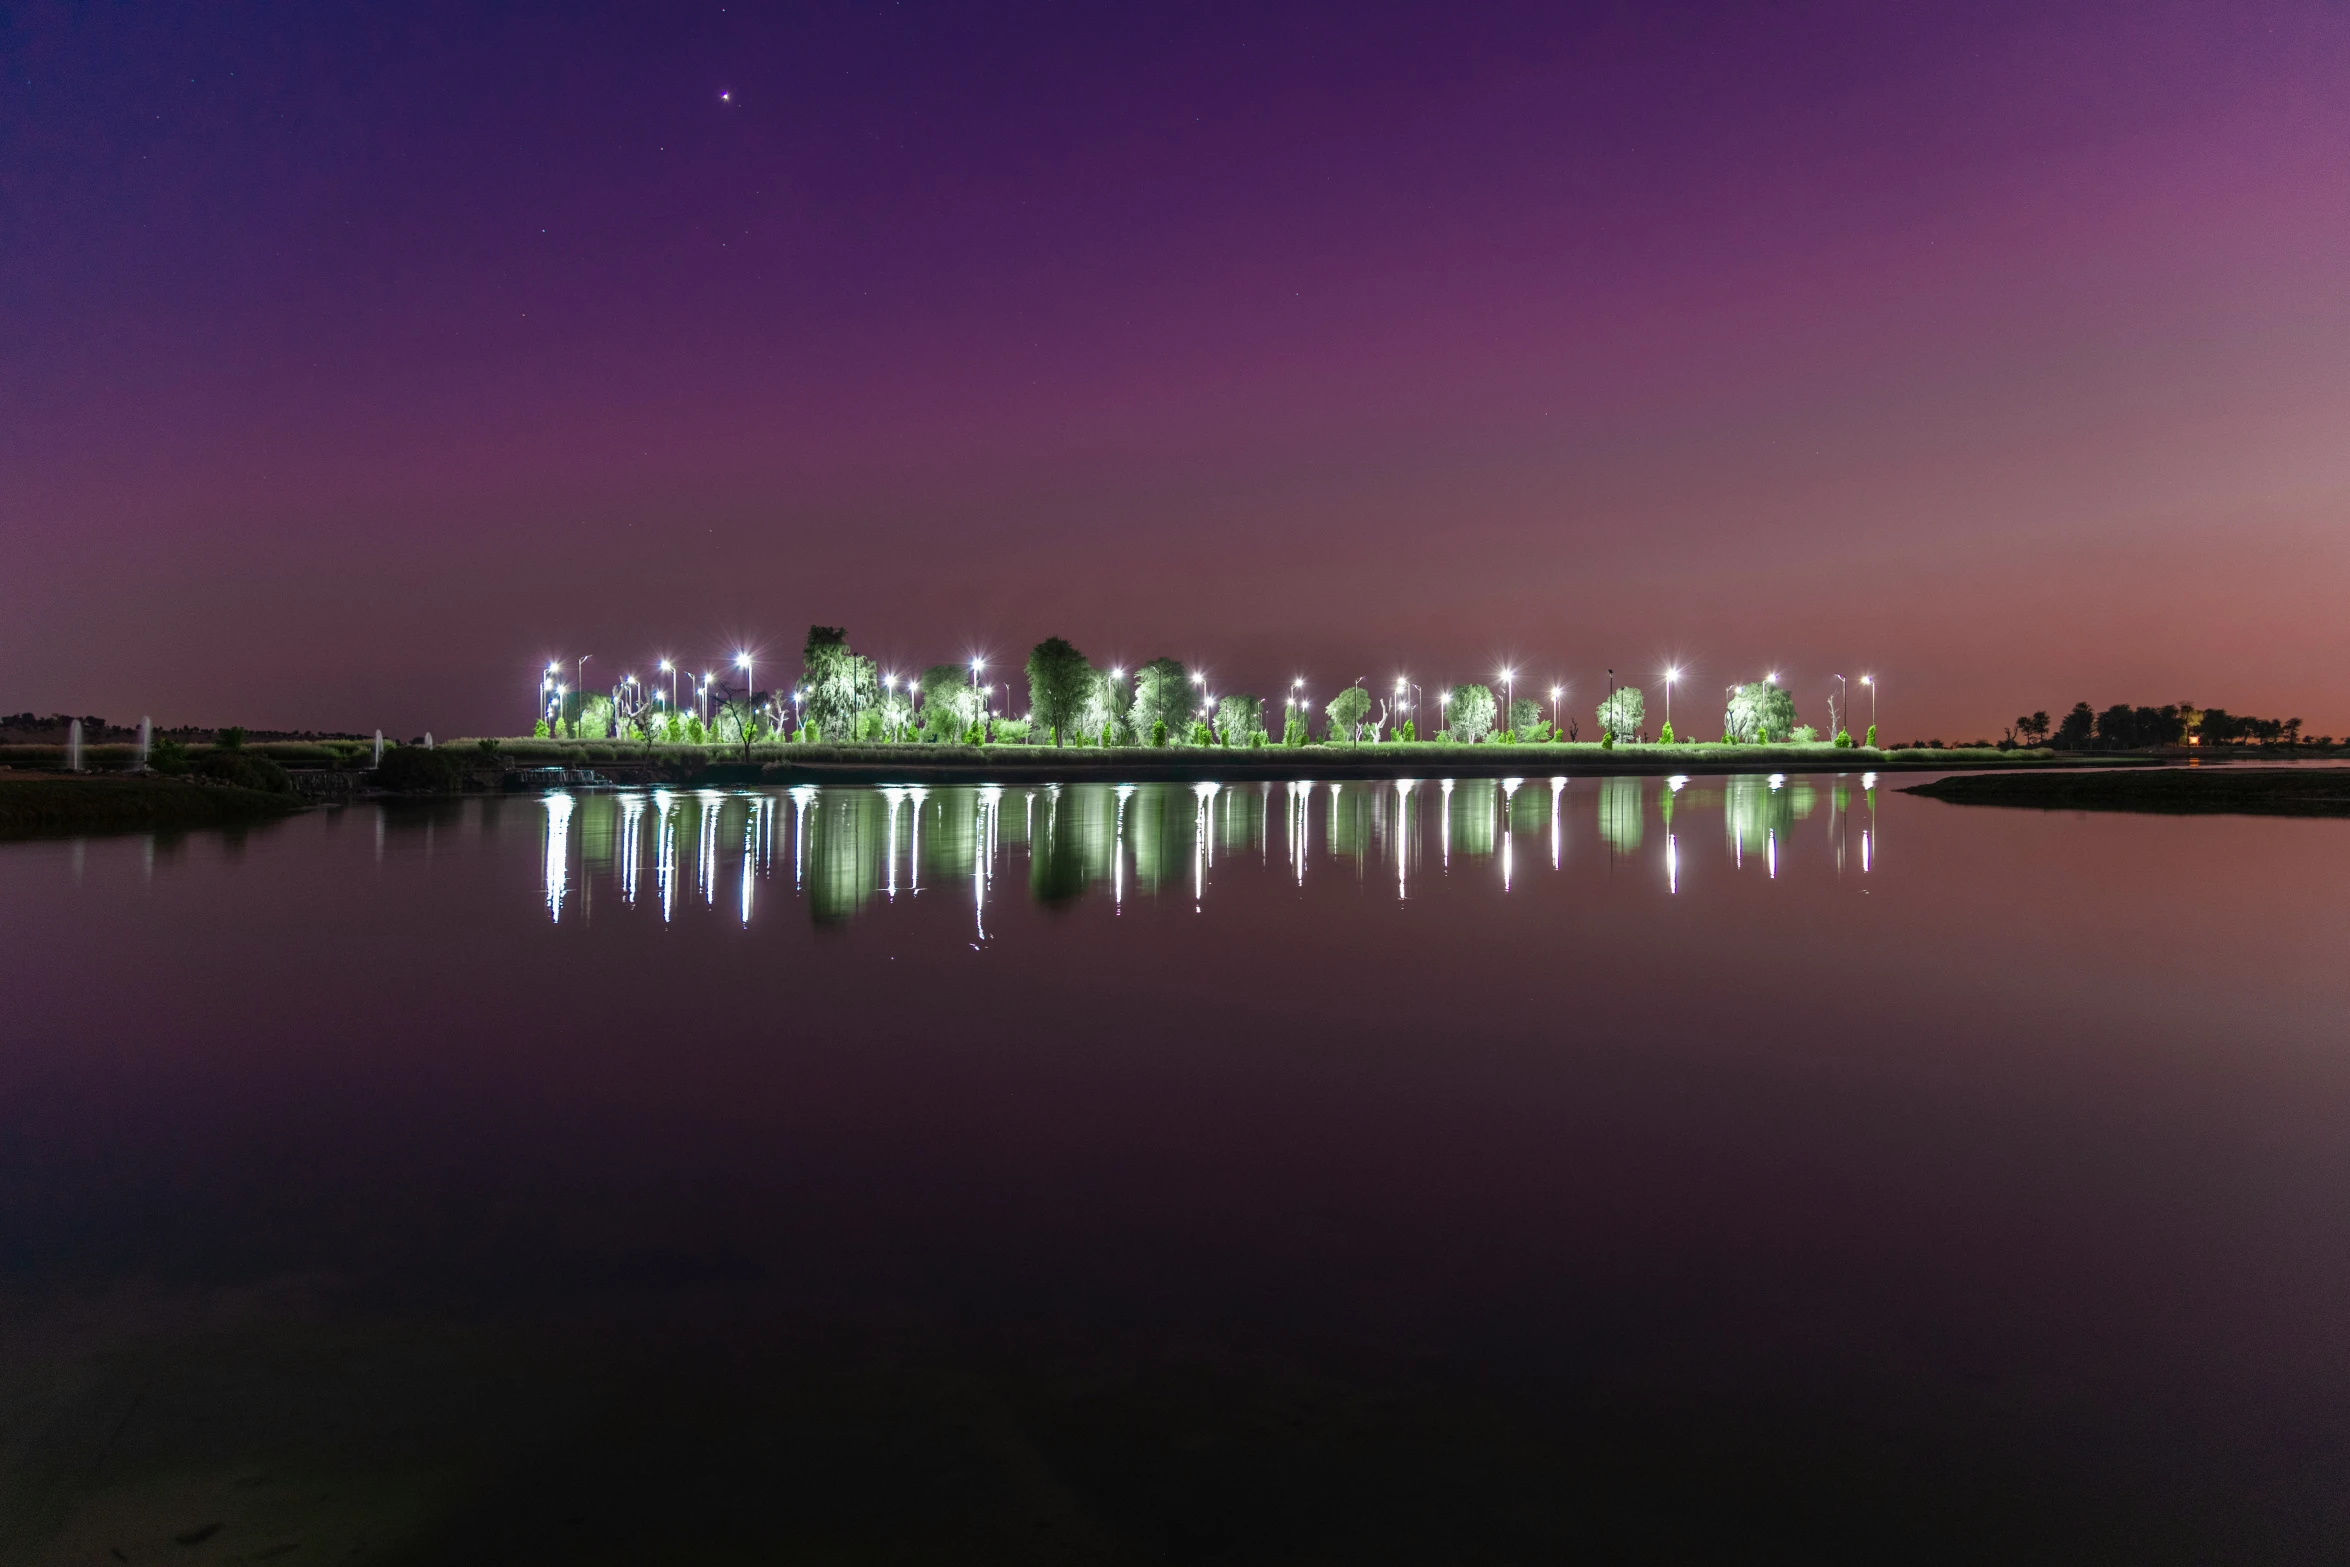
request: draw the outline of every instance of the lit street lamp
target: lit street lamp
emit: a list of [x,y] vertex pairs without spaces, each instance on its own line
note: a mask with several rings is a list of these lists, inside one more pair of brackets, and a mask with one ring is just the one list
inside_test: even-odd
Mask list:
[[1664,673],[1666,702],[1665,723],[1666,729],[1671,727],[1670,709],[1673,687],[1680,673],[1677,667],[1669,667]]
[[670,673],[672,685],[668,704],[673,711],[677,705],[677,679],[678,671],[672,659],[661,658],[658,665],[659,672]]
[[741,725],[747,757],[750,746],[755,697],[755,679],[752,654],[739,650],[734,663],[745,671],[746,691]]
[[1499,678],[1506,688],[1501,727],[1506,730],[1510,729],[1513,721],[1511,709],[1514,704],[1514,668],[1504,668],[1498,672]]
[[1876,686],[1872,675],[1864,674],[1861,678],[1864,685],[1869,691],[1871,702],[1871,716],[1869,729],[1873,733],[1876,728],[1877,718],[1875,704]]

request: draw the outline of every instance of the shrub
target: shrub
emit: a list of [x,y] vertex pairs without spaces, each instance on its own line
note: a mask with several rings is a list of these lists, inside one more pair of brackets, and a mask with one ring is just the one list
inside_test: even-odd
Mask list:
[[187,749],[181,742],[167,737],[156,737],[150,748],[148,762],[149,769],[160,774],[176,776],[188,773],[190,764]]
[[1157,748],[1165,748],[1168,744],[1168,728],[1164,718],[1153,720],[1150,733],[1150,746]]
[[1282,743],[1288,747],[1302,747],[1309,738],[1307,724],[1303,711],[1293,703],[1289,707]]
[[1813,726],[1803,725],[1793,729],[1789,736],[1790,742],[1798,744],[1810,744],[1817,743],[1817,730]]
[[1668,719],[1661,727],[1659,739],[1659,743],[1668,745],[1675,743],[1675,735],[1671,724]]
[[1213,735],[1209,725],[1202,719],[1194,718],[1189,729],[1189,743],[1196,746],[1206,746],[1213,744]]
[[1604,730],[1599,746],[1604,750],[1612,750],[1615,745],[1615,735],[1613,730]]
[[484,738],[476,741],[476,749],[487,756],[495,757],[499,750],[499,744],[495,739]]
[[1877,745],[1877,726],[1873,723],[1868,726],[1866,732],[1865,743],[1868,748],[1875,749]]
[[532,739],[550,739],[550,727],[547,719],[542,717],[535,722],[532,733]]
[[1395,739],[1402,742],[1412,742],[1416,740],[1415,720],[1406,719],[1395,726],[1394,735]]
[[243,788],[281,794],[293,793],[290,780],[282,767],[275,762],[237,747],[224,747],[210,752],[193,764],[193,770],[198,776]]
[[1851,748],[1852,740],[1848,731],[1839,729],[1833,743],[1838,748]]
[[[1021,744],[1032,743],[1034,739],[1033,721],[1029,719],[996,718],[992,722],[992,738],[998,744]],[[982,742],[988,738],[989,730],[982,729]]]
[[243,749],[249,732],[242,726],[227,726],[217,732],[217,746],[221,751],[235,752]]
[[380,787],[393,790],[451,792],[462,788],[468,771],[460,753],[404,746],[387,751],[383,763],[376,771],[376,780]]

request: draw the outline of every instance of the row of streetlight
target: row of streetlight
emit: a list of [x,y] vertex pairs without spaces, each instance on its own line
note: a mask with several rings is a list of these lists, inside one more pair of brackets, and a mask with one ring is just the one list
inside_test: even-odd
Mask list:
[[[560,681],[560,659],[548,663],[540,686],[541,713],[552,722],[559,719],[564,697],[583,684],[584,665],[596,655],[579,655],[575,660],[575,679],[570,687]],[[996,686],[980,682],[987,660],[976,656],[969,660],[972,692],[984,717]],[[1418,715],[1422,688],[1400,673],[1395,682],[1397,708]],[[1505,690],[1501,727],[1507,728],[1514,703],[1515,668],[1506,665],[1496,673]],[[745,672],[746,700],[756,700],[755,656],[747,650],[737,652],[733,663]],[[1189,678],[1200,694],[1197,712],[1212,719],[1214,696],[1207,689],[1205,672],[1193,670]],[[678,709],[679,668],[671,658],[658,659],[657,670],[670,676],[669,707]],[[1303,675],[1295,678],[1284,706],[1302,713],[1309,711]],[[1672,692],[1683,671],[1676,665],[1662,671],[1665,693],[1665,725],[1670,726]],[[708,697],[715,680],[715,672],[705,671],[696,690],[700,718],[708,723]],[[1559,729],[1559,704],[1568,686],[1550,686],[1551,727]],[[1858,677],[1871,696],[1870,730],[1876,728],[1876,681],[1871,673]],[[634,673],[627,673],[615,687],[615,697],[639,684]],[[882,675],[883,688],[894,696],[898,677],[893,672]],[[1440,692],[1440,725],[1444,722],[1452,693]],[[805,691],[795,689],[790,696],[796,712],[804,701]],[[1840,694],[1848,701],[1846,676],[1831,674],[1839,682]],[[910,706],[918,691],[910,678],[905,682]],[[1113,666],[1109,672],[1113,680],[1123,682],[1123,666]],[[1775,670],[1765,676],[1765,683],[1775,685],[1779,674]],[[1615,687],[1613,668],[1608,671],[1611,694]],[[1003,686],[1008,710],[1011,686]],[[1733,695],[1739,687],[1732,685],[1725,689]]]

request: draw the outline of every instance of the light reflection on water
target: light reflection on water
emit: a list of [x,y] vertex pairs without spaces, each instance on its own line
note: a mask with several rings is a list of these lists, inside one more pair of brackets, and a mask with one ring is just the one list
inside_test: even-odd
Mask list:
[[1849,817],[1860,810],[1857,874],[1870,875],[1879,857],[1874,774],[1860,780],[1753,775],[1696,783],[1686,778],[1549,779],[1547,790],[1520,778],[1437,780],[1440,804],[1432,821],[1420,814],[1421,781],[1281,784],[1283,811],[1273,812],[1273,786],[1150,783],[943,787],[797,787],[786,794],[700,790],[545,795],[542,888],[549,921],[560,923],[568,901],[598,878],[610,882],[633,908],[649,860],[662,920],[676,919],[680,836],[694,843],[691,875],[705,908],[715,909],[729,879],[741,924],[752,923],[765,882],[785,890],[777,868],[789,860],[789,894],[816,924],[838,924],[881,905],[964,888],[977,940],[987,940],[986,909],[1000,875],[1023,870],[1032,900],[1049,905],[1102,896],[1121,911],[1129,895],[1157,897],[1178,880],[1204,915],[1220,876],[1270,873],[1277,841],[1282,875],[1302,890],[1321,868],[1369,887],[1391,883],[1395,900],[1409,900],[1433,835],[1437,875],[1488,875],[1505,894],[1534,873],[1564,874],[1574,862],[1570,817],[1582,816],[1615,869],[1652,867],[1662,892],[1678,897],[1689,868],[1675,817],[1720,813],[1724,863],[1737,872],[1755,860],[1767,881],[1793,867],[1797,827],[1825,811],[1828,830],[1813,869],[1846,875]]

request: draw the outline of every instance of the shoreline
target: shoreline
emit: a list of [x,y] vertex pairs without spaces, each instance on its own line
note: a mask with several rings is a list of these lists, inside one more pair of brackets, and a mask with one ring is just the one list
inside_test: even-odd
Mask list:
[[2150,772],[2016,773],[1953,776],[1905,787],[1902,792],[1955,805],[2048,811],[2092,811],[2174,815],[2247,815],[2313,817],[2350,817],[2350,768],[2301,769],[2273,766],[2230,769],[2176,768]]
[[0,775],[0,841],[82,836],[100,833],[182,831],[241,826],[284,819],[305,809],[308,803],[296,796],[154,776],[31,775]]

